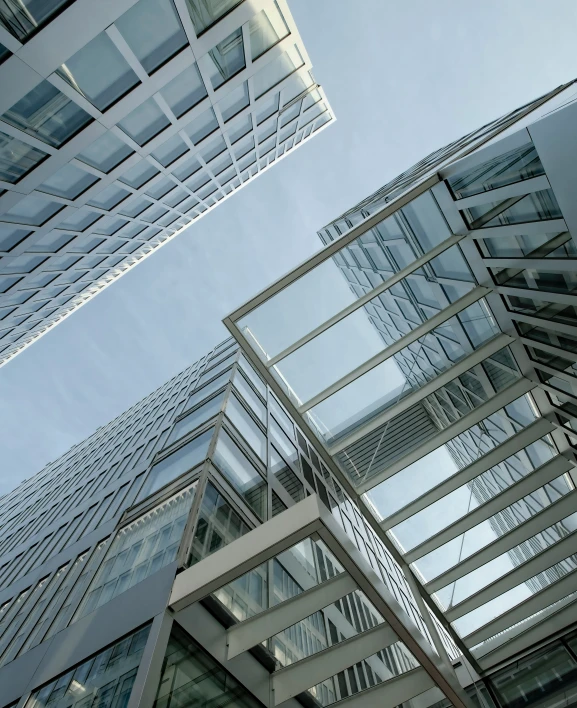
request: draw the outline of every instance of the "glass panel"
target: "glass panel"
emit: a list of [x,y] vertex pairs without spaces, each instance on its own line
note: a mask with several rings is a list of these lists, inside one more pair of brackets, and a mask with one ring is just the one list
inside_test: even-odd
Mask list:
[[229,708],[258,708],[261,704],[235,679],[229,674],[206,652],[189,637],[178,625],[174,622],[162,666],[162,671],[153,708],[175,708],[179,707],[202,708],[231,706]]
[[[482,227],[488,227],[563,218],[561,211],[552,189],[547,189],[527,195],[509,207],[505,208],[491,219],[490,213],[501,205],[493,202],[476,207],[471,207],[464,212],[467,216],[468,220],[471,225],[475,222]],[[503,207],[508,202],[502,202]]]
[[248,82],[245,81],[238,87],[229,93],[225,98],[220,101],[218,105],[221,111],[222,117],[225,122],[231,119],[238,113],[249,105],[250,101],[248,87]]
[[220,431],[213,460],[221,471],[239,492],[246,502],[257,514],[262,519],[266,519],[266,501],[267,485],[256,469],[224,429]]
[[218,20],[240,4],[244,0],[219,0],[215,2],[212,0],[186,0],[187,5],[196,34],[199,35],[218,21]]
[[110,172],[113,169],[130,155],[133,154],[133,150],[124,142],[112,132],[109,131],[105,133],[77,156],[80,160],[106,173]]
[[170,124],[169,120],[152,97],[135,109],[122,120],[118,124],[122,130],[141,146],[148,142]]
[[195,429],[219,413],[224,397],[224,392],[223,392],[196,409],[187,416],[176,423],[175,424],[166,444],[169,445],[173,442],[181,438]]
[[188,563],[192,565],[248,532],[250,528],[241,517],[213,485],[208,482],[199,512],[199,517],[197,523]]
[[255,74],[253,78],[253,84],[255,96],[257,99],[275,86],[297,69],[304,64],[296,45],[266,65]]
[[40,3],[29,0],[21,0],[16,4],[4,4],[0,10],[0,23],[14,36],[20,41],[24,43],[44,26],[65,7],[69,4],[69,0],[45,0]]
[[256,14],[249,22],[249,28],[252,60],[254,61],[281,40],[289,34],[288,27],[276,2],[273,6]]
[[2,219],[6,221],[40,226],[53,216],[59,211],[64,208],[63,204],[32,195],[28,195],[21,200],[3,215]]
[[101,216],[101,214],[87,208],[81,208],[74,212],[63,221],[59,223],[59,227],[65,229],[69,229],[73,231],[83,231],[97,221]]
[[235,395],[231,394],[228,400],[225,411],[228,418],[253,450],[260,458],[264,462],[266,462],[266,437],[244,408]]
[[189,410],[214,392],[228,383],[230,379],[230,372],[228,371],[222,375],[213,380],[213,381],[204,387],[194,392],[187,401],[184,411]]
[[497,514],[416,561],[414,565],[427,581],[437,576],[488,545],[493,541],[543,510],[571,491],[566,477],[559,477],[516,502]]
[[184,127],[184,131],[195,145],[199,143],[218,128],[218,123],[214,111],[211,107]]
[[198,60],[204,73],[209,76],[213,87],[215,90],[235,75],[244,69],[246,65],[245,60],[243,36],[241,27],[233,32],[205,55]]
[[78,132],[86,125],[93,120],[91,116],[64,95],[50,83],[44,80],[33,89],[1,116],[3,120],[13,126],[54,147],[58,147]]
[[139,665],[149,632],[150,626],[146,626],[103,650],[47,684],[32,692],[26,703],[26,708],[67,708],[73,704],[77,706],[110,706],[116,696],[116,706],[124,706],[128,703]]
[[98,178],[91,174],[71,164],[67,164],[42,183],[37,189],[50,194],[68,199],[74,199],[96,182]]
[[160,172],[154,167],[151,163],[144,159],[143,159],[120,176],[119,180],[136,189],[138,189]]
[[266,426],[266,407],[262,402],[258,395],[257,395],[241,373],[237,371],[235,374],[233,381],[235,387],[243,399],[261,422]]
[[164,87],[160,92],[177,118],[179,118],[208,95],[199,72],[196,64],[192,64]]
[[45,159],[48,155],[44,152],[0,131],[0,179],[15,184]]
[[114,23],[148,74],[152,73],[188,44],[185,33],[181,26],[176,10],[171,0],[140,0]]
[[151,154],[157,161],[165,167],[167,167],[188,151],[188,147],[179,135],[175,135],[163,143],[155,150]]
[[143,580],[175,560],[194,496],[196,484],[194,484],[118,531],[73,620],[78,620]]
[[140,82],[137,76],[106,33],[102,32],[57,69],[57,73],[82,95],[102,112],[121,98]]
[[130,195],[130,192],[116,183],[113,183],[104,189],[89,200],[88,205],[95,206],[107,210],[113,209],[116,206],[124,199]]
[[143,499],[191,469],[205,460],[214,429],[210,429],[187,443],[152,467],[146,482],[138,496],[138,500]]
[[463,198],[508,185],[544,174],[543,166],[532,143],[528,143],[521,147],[505,153],[474,168],[460,173],[450,178],[448,181],[457,199]]
[[[0,251],[9,251],[31,233],[28,229],[22,229],[0,224]],[[38,246],[38,240],[35,244],[28,246],[28,250],[38,251],[42,251],[42,245]],[[70,240],[70,236],[66,236],[62,241],[58,248],[66,242]],[[54,234],[51,231],[49,235]],[[49,251],[52,249],[46,249]]]
[[283,457],[277,451],[272,444],[270,447],[270,455],[269,466],[272,474],[280,483],[288,493],[295,503],[297,503],[306,497],[303,484],[285,461]]

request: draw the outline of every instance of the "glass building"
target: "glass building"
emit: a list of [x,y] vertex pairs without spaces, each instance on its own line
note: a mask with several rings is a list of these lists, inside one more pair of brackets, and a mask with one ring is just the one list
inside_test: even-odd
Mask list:
[[334,120],[330,106],[311,72],[311,63],[285,0],[120,0],[111,3],[86,0],[26,0],[0,3],[0,307],[0,366],[149,254]]
[[[276,708],[372,707],[435,708],[553,708],[577,703],[577,555],[574,439],[577,434],[572,276],[577,151],[577,85],[566,85],[433,155],[319,232],[324,248],[224,320],[234,336],[0,500],[0,708]],[[208,4],[200,5],[194,21],[209,23]]]

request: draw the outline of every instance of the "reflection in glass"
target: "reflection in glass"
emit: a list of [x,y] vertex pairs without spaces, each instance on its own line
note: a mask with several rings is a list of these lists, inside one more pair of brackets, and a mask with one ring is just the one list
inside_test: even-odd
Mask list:
[[184,418],[176,422],[168,439],[166,444],[168,445],[186,435],[216,415],[220,410],[224,397],[224,392],[207,401]]
[[55,679],[32,692],[25,704],[26,708],[68,708],[72,705],[81,706],[108,706],[116,696],[116,706],[124,706],[128,703],[149,632],[150,626],[146,626],[103,650]]
[[21,141],[1,131],[0,132],[0,179],[15,184],[45,159],[48,155],[44,152]]
[[152,73],[188,44],[185,33],[181,25],[175,8],[171,0],[140,0],[114,23],[148,74]]
[[73,200],[97,181],[97,177],[71,164],[67,164],[54,173],[37,188],[40,191],[46,192],[53,195]]
[[54,147],[58,147],[78,132],[86,125],[93,120],[91,116],[73,102],[47,81],[43,80],[1,116],[3,120],[13,126]]
[[222,17],[228,13],[244,0],[220,0],[216,3],[211,0],[186,0],[187,5],[196,34],[199,36],[206,30],[218,21]]
[[304,64],[304,62],[296,45],[292,48],[286,51],[271,62],[267,64],[256,73],[253,78],[253,83],[255,98],[259,98]]
[[273,6],[256,14],[249,22],[249,28],[252,60],[254,61],[289,34],[287,25],[276,1]]
[[104,111],[139,83],[139,79],[106,33],[102,32],[71,57],[57,69],[57,73],[100,111]]
[[246,64],[245,60],[243,36],[241,27],[233,32],[218,44],[205,55],[200,58],[199,62],[203,70],[210,78],[212,86],[215,90],[245,68]]
[[75,616],[73,622],[83,617],[175,560],[194,496],[196,484],[195,483],[118,531]]
[[266,483],[253,465],[224,429],[219,434],[213,459],[214,463],[243,497],[247,503],[261,519],[266,519],[267,499],[266,500],[267,487]]
[[197,67],[196,64],[192,64],[166,85],[160,92],[161,96],[165,99],[167,103],[177,118],[181,116],[207,96],[207,92]]
[[0,11],[0,24],[21,42],[25,43],[65,7],[69,4],[69,0],[44,0],[40,3],[30,0],[21,0],[17,3],[4,3]]
[[138,144],[143,146],[170,124],[169,120],[152,97],[135,109],[123,119],[118,124],[121,129]]
[[248,413],[234,394],[231,394],[226,405],[225,413],[229,419],[245,440],[263,462],[266,460],[266,437]]
[[106,173],[110,172],[113,169],[130,155],[133,154],[133,150],[123,141],[112,132],[107,131],[77,156],[80,160]]

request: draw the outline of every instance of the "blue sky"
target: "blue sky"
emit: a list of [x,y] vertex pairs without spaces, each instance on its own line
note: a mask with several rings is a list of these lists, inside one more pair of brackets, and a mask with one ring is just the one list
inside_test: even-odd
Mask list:
[[374,0],[352,3],[341,0],[290,0],[291,8],[314,65],[315,78],[323,85],[338,118],[337,123],[258,179],[96,297],[0,371],[0,445],[2,464],[0,494],[10,489],[140,399],[225,337],[221,318],[318,248],[316,230],[428,153],[505,112],[577,76],[574,33],[577,22],[577,5],[571,0],[485,0],[481,2],[449,0],[408,0],[400,4]]

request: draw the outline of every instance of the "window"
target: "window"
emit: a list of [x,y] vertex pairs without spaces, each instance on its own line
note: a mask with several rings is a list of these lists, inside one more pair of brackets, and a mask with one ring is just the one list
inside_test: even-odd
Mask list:
[[250,446],[263,462],[266,462],[266,438],[258,426],[244,408],[235,395],[230,395],[225,412],[227,416]]
[[252,18],[249,23],[249,28],[252,60],[254,61],[275,45],[289,34],[288,28],[276,1],[273,7],[261,11]]
[[49,156],[44,152],[27,144],[20,140],[4,133],[0,131],[0,179],[15,184],[45,159]]
[[115,103],[139,83],[137,76],[107,34],[102,32],[58,68],[57,73],[82,95],[101,111],[105,111],[109,107]]
[[186,0],[187,5],[189,12],[196,34],[199,35],[213,25],[222,17],[236,7],[241,4],[242,0],[219,0],[217,3],[212,0]]
[[73,621],[78,620],[143,580],[175,560],[194,496],[196,483],[169,499],[152,510],[118,531],[77,612]]
[[213,431],[210,429],[187,443],[152,467],[148,478],[143,488],[139,494],[139,499],[143,499],[167,484],[205,460]]
[[98,178],[82,169],[71,164],[67,164],[48,178],[37,188],[39,191],[46,192],[52,195],[72,200],[98,181]]
[[[27,229],[22,229],[17,227],[13,227],[5,224],[0,224],[0,251],[7,252],[13,248],[32,232]],[[28,250],[37,250],[39,249],[29,247]]]
[[88,202],[89,205],[101,208],[107,210],[113,209],[116,206],[124,199],[129,196],[130,192],[120,186],[116,183],[113,183],[101,191]]
[[114,23],[146,71],[150,74],[182,49],[187,43],[186,36],[178,18],[173,2],[169,0],[140,0]]
[[54,147],[58,147],[78,132],[92,120],[91,116],[69,99],[45,79],[2,115],[3,120],[13,126]]
[[249,505],[261,519],[266,519],[266,494],[267,486],[264,480],[246,456],[225,430],[221,430],[218,439],[213,460],[220,470],[237,490]]
[[184,127],[184,131],[195,145],[199,143],[218,128],[218,122],[212,108],[210,108],[192,121]]
[[248,106],[250,101],[248,86],[248,82],[245,81],[237,88],[232,91],[223,99],[218,104],[222,114],[223,119],[226,123],[237,114]]
[[2,220],[36,226],[42,225],[59,211],[64,208],[63,204],[32,195],[28,195],[21,200],[2,216]]
[[202,69],[210,78],[212,85],[215,90],[245,68],[246,64],[245,62],[244,45],[242,33],[242,29],[240,27],[218,44],[199,60]]
[[188,147],[179,135],[175,135],[163,143],[157,149],[152,152],[152,157],[165,167],[167,167],[188,151]]
[[197,67],[195,63],[182,72],[165,86],[160,92],[161,96],[165,99],[167,103],[177,118],[179,118],[208,95]]
[[69,4],[69,0],[45,0],[40,3],[30,0],[21,0],[17,3],[4,3],[0,9],[0,22],[15,38],[24,43],[50,21],[58,12]]
[[275,86],[297,69],[304,63],[296,45],[262,68],[253,78],[253,84],[255,96],[257,99]]
[[119,179],[121,181],[136,189],[138,189],[160,172],[156,169],[151,163],[144,159],[143,159],[124,173]]
[[77,696],[87,696],[94,706],[110,706],[116,698],[116,706],[124,706],[128,703],[138,668],[148,635],[150,626],[146,626],[112,645],[33,692],[26,703],[26,708],[62,708],[70,706],[72,700],[77,707],[83,705],[82,699],[75,701]]
[[170,124],[169,120],[152,97],[135,109],[122,120],[118,124],[121,129],[138,144],[142,146],[148,142]]
[[90,226],[101,217],[101,214],[87,208],[80,208],[82,209],[77,209],[69,216],[59,224],[60,228],[73,231],[83,231]]
[[78,159],[103,172],[108,173],[129,156],[133,154],[133,150],[124,142],[112,132],[108,131],[101,136],[87,148],[78,155]]
[[167,445],[181,438],[195,429],[219,413],[224,397],[224,392],[223,392],[199,407],[184,418],[176,422],[167,441]]

